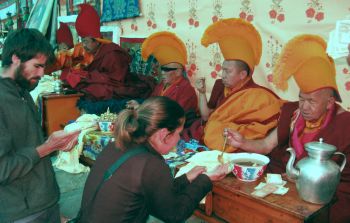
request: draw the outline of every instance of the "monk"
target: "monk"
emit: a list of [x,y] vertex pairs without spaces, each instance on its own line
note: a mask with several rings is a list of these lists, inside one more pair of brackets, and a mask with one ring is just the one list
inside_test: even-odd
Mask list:
[[[161,71],[160,82],[155,88],[151,95],[152,96],[165,96],[179,103],[185,111],[186,119],[185,127],[189,125],[191,120],[195,117],[198,110],[198,102],[196,93],[189,80],[186,76],[187,52],[186,48],[183,42],[173,33],[164,31],[153,34],[146,39],[142,45],[141,54],[145,61],[152,55],[156,58],[161,67],[160,68]],[[127,106],[130,107],[135,107],[138,103],[135,101],[130,101]]]
[[58,51],[64,50],[68,50],[74,48],[73,37],[69,27],[66,23],[60,22],[60,26],[56,33],[56,39]]
[[[346,111],[335,102],[341,102],[335,78],[336,73],[334,62],[326,53],[326,43],[321,37],[313,35],[300,35],[289,41],[282,52],[274,70],[274,82],[278,88],[285,90],[288,86],[287,79],[293,75],[300,89],[299,98],[299,102],[291,102],[287,103],[282,107],[281,116],[277,126],[267,137],[257,140],[248,139],[238,132],[234,130],[228,130],[228,140],[229,144],[237,148],[250,152],[269,154],[271,160],[269,165],[270,171],[278,173],[284,173],[287,162],[290,156],[286,149],[291,146],[295,149],[297,158],[296,162],[307,155],[304,146],[307,142],[318,141],[321,137],[325,143],[336,146],[338,151],[344,153],[348,163],[350,160],[350,138],[348,134],[350,130],[350,112]],[[350,222],[350,165],[346,164],[341,174],[341,180],[336,192],[337,200],[331,209],[330,218],[329,222],[336,223],[341,223]],[[334,160],[340,164],[343,159],[335,155]]]
[[100,19],[94,8],[88,4],[80,4],[81,9],[76,20],[76,29],[78,34],[82,39],[83,50],[94,56],[91,62],[85,60],[87,66],[81,66],[81,69],[72,69],[67,72],[62,74],[62,79],[68,82],[72,88],[85,93],[85,99],[96,101],[111,99],[119,99],[142,98],[149,96],[154,86],[154,82],[149,77],[132,75],[129,72],[129,65],[131,58],[127,52],[123,48],[107,39],[103,39],[100,29]]
[[[249,23],[241,19],[236,19],[232,18],[218,21],[208,27],[202,37],[201,44],[207,47],[210,44],[217,42],[225,59],[222,65],[222,79],[217,80],[214,85],[209,102],[207,102],[205,81],[202,79],[196,82],[196,87],[199,93],[199,109],[203,121],[207,121],[203,131],[198,126],[198,122],[193,124],[191,128],[192,137],[196,138],[203,139],[206,146],[212,149],[222,149],[224,141],[222,131],[226,128],[235,129],[249,139],[263,138],[276,126],[282,101],[272,91],[255,83],[252,78],[255,66],[259,63],[262,50],[262,45],[261,38],[257,30]],[[229,145],[226,149],[227,152],[234,152],[238,149]]]
[[65,68],[69,67],[69,68],[73,66],[72,55],[74,46],[72,33],[71,33],[70,29],[66,23],[60,22],[60,26],[57,30],[56,35],[57,49],[55,54],[56,58],[56,62],[51,65],[46,67],[45,70],[45,74],[49,74],[55,71],[64,69]]

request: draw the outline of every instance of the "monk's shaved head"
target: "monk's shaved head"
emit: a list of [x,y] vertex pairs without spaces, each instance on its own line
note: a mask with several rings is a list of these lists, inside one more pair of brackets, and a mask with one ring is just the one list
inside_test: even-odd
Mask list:
[[299,108],[305,120],[312,121],[316,121],[326,114],[329,109],[333,108],[333,107],[335,103],[335,93],[333,89],[329,88],[323,88],[325,89],[320,89],[310,93],[306,93],[300,92],[299,97]]
[[321,95],[322,95],[328,98],[329,97],[335,97],[335,93],[333,89],[329,88],[324,88],[326,89],[321,89],[319,90]]

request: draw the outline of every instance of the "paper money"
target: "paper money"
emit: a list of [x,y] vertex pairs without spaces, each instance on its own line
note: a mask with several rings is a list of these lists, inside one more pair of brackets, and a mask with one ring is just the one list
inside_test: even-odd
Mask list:
[[283,195],[287,193],[289,189],[289,188],[283,186],[288,182],[282,180],[282,176],[279,174],[270,174],[269,172],[265,178],[266,182],[267,183],[261,182],[254,188],[256,190],[252,193],[257,193],[259,197],[260,193],[261,194],[260,190],[261,190],[267,185],[273,185],[277,187],[277,189],[271,193],[281,195]]
[[282,178],[280,174],[269,174],[268,172],[266,179],[266,183],[271,184],[275,184],[279,185],[283,184],[283,182]]
[[278,189],[278,186],[271,184],[265,184],[261,189],[255,190],[255,191],[251,193],[251,195],[262,198],[272,193]]

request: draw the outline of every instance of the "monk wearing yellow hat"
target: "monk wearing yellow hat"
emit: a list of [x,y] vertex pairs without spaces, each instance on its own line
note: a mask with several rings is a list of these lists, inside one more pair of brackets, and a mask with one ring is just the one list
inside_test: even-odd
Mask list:
[[100,29],[100,19],[95,9],[90,4],[79,4],[80,10],[75,24],[78,35],[82,38],[82,47],[77,46],[72,56],[81,55],[81,50],[92,56],[91,62],[83,58],[81,69],[73,69],[62,77],[70,84],[70,86],[74,89],[85,93],[85,99],[92,101],[97,101],[111,99],[120,99],[143,98],[149,96],[154,86],[152,81],[145,78],[141,81],[137,75],[131,77],[129,70],[129,65],[131,58],[126,50],[109,40],[103,38]]
[[[196,85],[199,92],[199,108],[201,113],[202,119],[207,120],[204,130],[204,142],[210,149],[223,149],[224,139],[222,132],[226,128],[234,129],[238,131],[246,137],[252,139],[263,138],[276,126],[279,115],[281,104],[281,100],[270,90],[254,83],[252,77],[255,66],[259,64],[262,50],[262,43],[260,35],[253,25],[241,19],[231,18],[221,20],[211,25],[206,29],[201,41],[202,45],[207,46],[213,43],[218,43],[225,60],[222,65],[222,79],[217,80],[214,85],[210,100],[207,102],[205,91],[205,85],[204,80],[200,80]],[[236,148],[232,146],[227,146],[226,152],[235,152]]]
[[146,39],[142,45],[142,49],[141,54],[144,60],[146,60],[152,55],[156,58],[160,65],[161,75],[161,81],[155,88],[151,96],[166,96],[178,102],[183,108],[188,116],[197,112],[198,101],[197,100],[197,96],[194,89],[186,76],[187,52],[185,45],[174,33],[163,31],[152,34]]
[[[317,141],[322,137],[324,142],[336,146],[337,150],[345,154],[348,163],[350,160],[350,112],[346,111],[335,102],[341,101],[336,82],[336,72],[333,60],[326,53],[327,44],[321,37],[314,35],[300,35],[289,41],[285,46],[274,69],[274,77],[273,79],[275,86],[283,90],[288,89],[288,79],[293,76],[300,89],[299,98],[299,102],[291,102],[287,103],[282,107],[281,116],[279,120],[278,125],[266,138],[258,140],[249,140],[236,131],[228,130],[228,140],[230,145],[237,147],[249,152],[255,152],[265,154],[270,154],[271,161],[269,166],[271,171],[284,174],[287,162],[290,156],[286,149],[291,146],[295,149],[297,161],[307,155],[304,146],[307,142]],[[338,201],[332,205],[329,222],[336,223],[341,223],[350,222],[350,165],[346,165],[341,174],[340,183],[336,193]],[[343,158],[335,156],[335,160],[340,163]]]

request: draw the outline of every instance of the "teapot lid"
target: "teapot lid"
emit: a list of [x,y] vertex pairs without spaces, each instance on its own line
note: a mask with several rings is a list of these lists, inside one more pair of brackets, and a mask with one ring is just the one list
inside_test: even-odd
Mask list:
[[320,137],[319,142],[310,142],[305,144],[305,148],[307,151],[312,150],[321,150],[330,152],[334,152],[336,151],[336,147],[330,144],[325,143],[323,142],[323,138],[321,138]]

